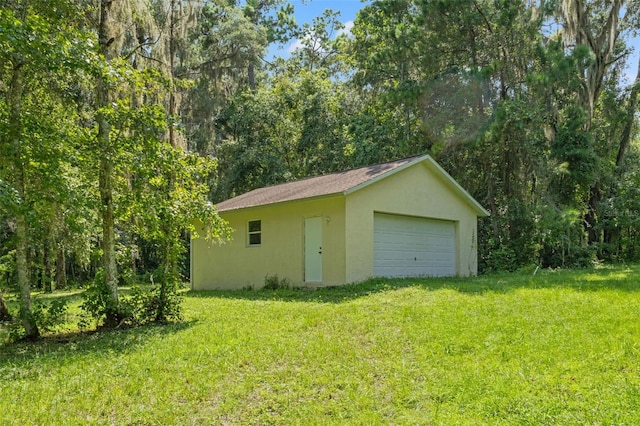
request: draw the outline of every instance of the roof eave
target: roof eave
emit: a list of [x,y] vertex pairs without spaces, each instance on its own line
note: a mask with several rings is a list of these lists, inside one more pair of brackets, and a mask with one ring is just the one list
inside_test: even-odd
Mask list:
[[237,212],[237,211],[255,209],[277,206],[283,205],[303,202],[314,201],[327,198],[331,198],[340,196],[344,196],[344,192],[333,192],[335,193],[324,194],[316,196],[304,198],[299,198],[288,200],[279,201],[266,204],[261,204],[250,206],[241,207],[228,209],[216,210],[220,213]]

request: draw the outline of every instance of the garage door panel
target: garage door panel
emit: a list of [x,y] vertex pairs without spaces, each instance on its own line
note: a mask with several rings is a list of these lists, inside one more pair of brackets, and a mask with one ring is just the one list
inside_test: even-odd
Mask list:
[[455,226],[453,222],[386,214],[376,213],[374,219],[374,275],[389,277],[416,276],[448,276],[455,275]]

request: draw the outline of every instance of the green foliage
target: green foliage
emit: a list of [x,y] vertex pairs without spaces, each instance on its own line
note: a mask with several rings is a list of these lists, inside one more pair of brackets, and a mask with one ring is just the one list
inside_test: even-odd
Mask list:
[[551,184],[554,188],[555,195],[562,204],[573,207],[583,205],[595,176],[597,158],[594,152],[592,135],[584,131],[586,115],[579,107],[574,105],[566,108],[561,114],[562,125],[557,131],[551,147],[552,152],[551,156],[557,165]]
[[50,302],[42,302],[36,301],[33,306],[33,314],[40,330],[46,332],[51,332],[59,325],[65,322],[68,309],[66,301],[62,299],[55,299]]
[[[640,173],[635,167],[629,167],[622,171],[611,184],[613,186],[612,190],[617,196],[603,199],[598,206],[599,227],[598,231],[603,233],[603,239],[599,247],[599,255],[609,261],[632,261],[640,256]],[[637,165],[640,158],[637,144],[629,155],[629,160]]]
[[276,274],[273,275],[267,275],[265,276],[263,289],[270,290],[287,289],[291,287],[288,278],[281,278]]
[[[33,303],[30,314],[35,322],[40,332],[46,333],[50,333],[58,330],[61,325],[67,322],[68,308],[66,300],[62,299],[54,299],[49,302],[38,300]],[[9,337],[11,341],[17,341],[26,338],[25,331],[17,316],[13,316],[13,319],[7,322],[7,326],[9,331]]]
[[271,86],[262,87],[254,91],[246,91],[234,98],[224,113],[224,119],[220,122],[229,135],[227,140],[219,147],[218,156],[220,163],[218,171],[219,178],[214,198],[220,200],[262,186],[343,169],[353,164],[345,155],[345,149],[350,139],[346,128],[350,105],[341,83],[332,81],[326,72],[312,72],[308,70],[301,70],[294,74],[288,74],[275,78]]
[[593,249],[588,248],[584,243],[586,237],[581,221],[581,212],[574,209],[557,210],[548,206],[541,206],[538,213],[536,227],[536,234],[539,239],[538,255],[541,265],[548,267],[584,267],[591,266],[593,261]]
[[182,306],[183,299],[177,286],[165,287],[155,285],[150,288],[137,286],[133,287],[130,294],[123,300],[124,310],[129,313],[127,316],[129,325],[142,325],[152,323],[164,323],[181,321],[183,319],[181,306]]
[[0,83],[2,95],[0,99],[0,168],[1,196],[0,219],[14,224],[14,236],[10,240],[9,251],[15,248],[17,281],[20,289],[22,322],[29,337],[37,337],[38,330],[29,297],[32,286],[28,253],[34,245],[46,252],[65,230],[65,216],[72,216],[76,206],[69,202],[75,164],[75,145],[84,141],[84,134],[77,125],[78,116],[75,101],[70,94],[92,69],[95,57],[90,35],[83,31],[78,21],[66,19],[71,14],[77,13],[76,4],[65,0],[54,1],[10,2],[0,11]]
[[15,250],[11,250],[0,256],[0,287],[6,290],[11,289],[13,290],[15,286],[15,273],[16,269],[15,260]]
[[287,69],[292,69],[316,71],[322,73],[329,73],[329,75],[340,75],[345,70],[343,58],[341,54],[343,43],[347,42],[344,35],[339,36],[345,25],[339,20],[340,13],[327,8],[322,15],[314,18],[310,24],[305,22],[295,35],[301,46],[292,51],[292,57],[287,60]]
[[105,325],[106,318],[110,315],[115,315],[118,321],[116,326],[138,326],[151,323],[164,323],[180,321],[182,317],[181,309],[182,299],[179,286],[164,279],[161,284],[155,284],[152,278],[152,286],[133,286],[128,294],[120,295],[118,305],[113,304],[113,300],[110,296],[110,291],[100,278],[103,274],[99,273],[93,284],[87,288],[83,295],[83,301],[80,307],[83,312],[82,318],[79,325],[83,328],[89,328],[94,324],[101,326]]
[[520,265],[518,262],[516,253],[514,249],[511,245],[489,239],[486,246],[480,256],[479,263],[480,269],[484,272],[507,271],[516,271]]
[[297,27],[294,15],[294,7],[287,0],[247,0],[243,11],[246,17],[254,24],[266,32],[268,42],[271,43],[277,41],[283,42],[289,40]]
[[83,294],[83,301],[80,307],[83,312],[83,317],[79,324],[83,328],[87,328],[95,323],[100,327],[105,325],[108,318],[113,316],[116,320],[116,325],[130,316],[130,313],[125,311],[125,306],[118,303],[113,299],[111,291],[106,284],[104,277],[104,273],[101,268],[96,274],[96,277]]

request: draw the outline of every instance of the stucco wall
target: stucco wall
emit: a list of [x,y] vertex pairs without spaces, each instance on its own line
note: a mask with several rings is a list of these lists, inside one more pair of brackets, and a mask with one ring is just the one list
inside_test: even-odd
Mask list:
[[[247,287],[259,288],[264,285],[265,275],[276,275],[280,278],[287,278],[292,285],[299,286],[304,285],[304,218],[319,216],[325,218],[322,222],[323,246],[323,282],[313,286],[322,286],[342,284],[346,282],[345,263],[345,241],[344,196],[289,203],[278,205],[221,213],[222,217],[228,221],[234,230],[233,241],[220,245],[209,243],[201,238],[192,240],[192,288],[197,290],[214,289],[239,289]],[[249,247],[247,243],[247,222],[252,220],[261,220],[262,230],[262,244],[258,247]]]
[[374,212],[397,214],[453,221],[456,223],[457,251],[456,256],[456,274],[462,276],[475,275],[477,271],[477,216],[475,211],[460,197],[452,189],[449,183],[433,172],[427,164],[421,163],[415,166],[407,168],[346,196],[346,255],[347,261],[346,282],[354,282],[366,279],[373,275],[373,238]]

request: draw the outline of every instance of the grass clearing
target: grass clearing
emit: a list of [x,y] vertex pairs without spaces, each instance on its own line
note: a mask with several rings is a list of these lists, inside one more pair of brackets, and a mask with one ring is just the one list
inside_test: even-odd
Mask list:
[[454,424],[639,424],[640,418],[640,265],[581,270],[489,275],[472,279],[374,280],[357,285],[313,291],[291,290],[186,293],[184,323],[161,327],[153,326],[88,335],[69,335],[64,343],[52,341],[0,346],[0,410],[5,424]]

